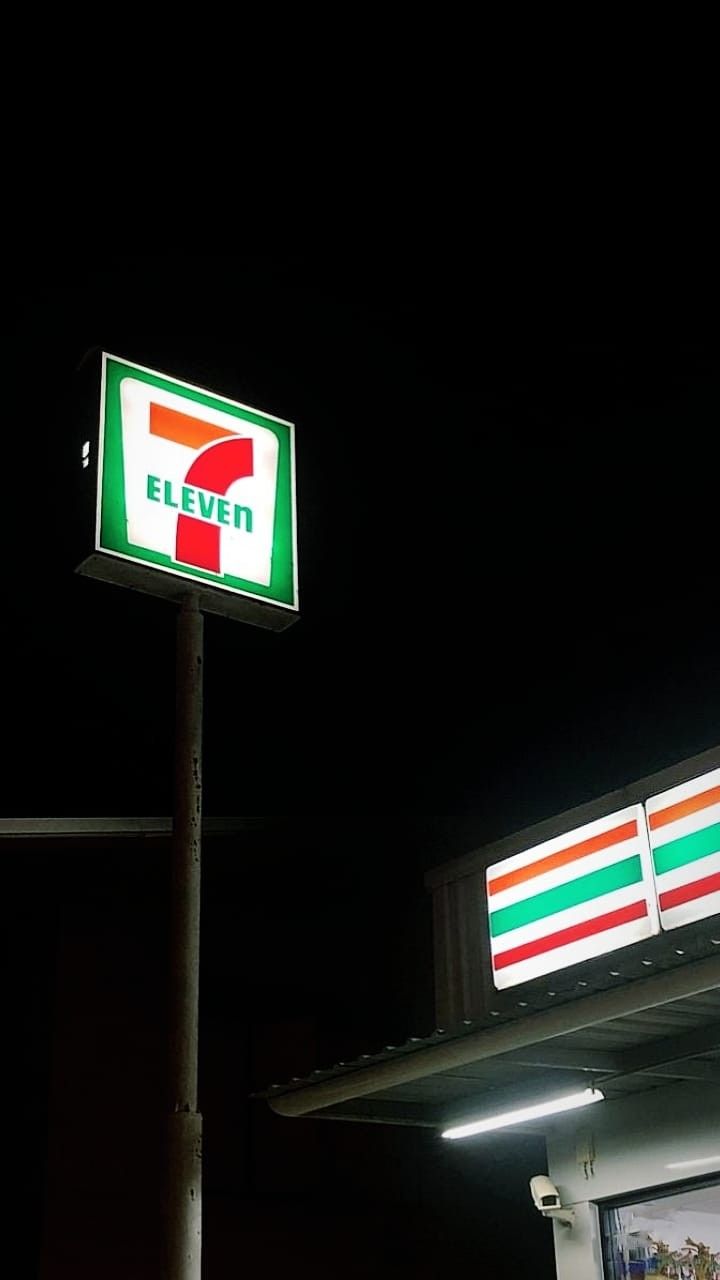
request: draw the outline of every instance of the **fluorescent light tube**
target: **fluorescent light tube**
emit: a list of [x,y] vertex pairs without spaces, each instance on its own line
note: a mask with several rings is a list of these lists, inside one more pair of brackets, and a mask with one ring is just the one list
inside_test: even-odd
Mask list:
[[526,1121],[575,1109],[604,1100],[604,1094],[598,1089],[588,1089],[527,1107],[517,1109],[447,1129],[440,1136],[449,1139],[459,1139],[522,1123]]

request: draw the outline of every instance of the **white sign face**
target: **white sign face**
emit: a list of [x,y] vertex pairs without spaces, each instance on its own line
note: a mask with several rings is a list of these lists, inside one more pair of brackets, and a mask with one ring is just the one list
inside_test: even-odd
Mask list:
[[293,428],[290,423],[135,364],[103,354],[96,550],[223,591],[297,610],[297,569],[295,523]]
[[486,870],[487,896],[494,987],[501,990],[656,935],[659,927],[645,817],[642,806],[638,804],[588,824],[501,861]]
[[646,803],[648,827],[662,928],[670,930],[720,913],[720,768],[649,799]]

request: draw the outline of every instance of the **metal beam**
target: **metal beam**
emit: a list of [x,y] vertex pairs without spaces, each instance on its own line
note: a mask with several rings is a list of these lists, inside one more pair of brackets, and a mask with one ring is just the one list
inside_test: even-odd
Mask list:
[[706,1081],[712,1083],[720,1083],[720,1059],[715,1062],[701,1059],[675,1060],[665,1065],[642,1066],[624,1071],[625,1059],[623,1053],[615,1051],[564,1049],[549,1045],[538,1047],[538,1051],[524,1050],[492,1059],[486,1065],[482,1063],[474,1064],[477,1069],[471,1072],[461,1069],[442,1073],[449,1079],[479,1084],[497,1083],[497,1066],[506,1062],[514,1068],[567,1071],[576,1074],[580,1072],[597,1078],[599,1082],[612,1074],[617,1075],[634,1074],[665,1079]]
[[[172,829],[172,817],[113,816],[79,817],[48,817],[0,818],[0,838],[19,838],[106,837],[170,836]],[[237,832],[274,827],[278,826],[278,819],[260,816],[240,817],[203,817],[203,832],[207,834],[230,834]]]
[[715,1063],[704,1059],[696,1059],[653,1068],[639,1073],[654,1077],[683,1080],[697,1080],[720,1084],[720,1062]]
[[550,1044],[543,1044],[538,1046],[515,1051],[502,1055],[500,1061],[528,1067],[579,1070],[587,1072],[607,1072],[620,1070],[624,1058],[621,1053],[599,1049],[589,1049],[567,1048]]
[[672,1065],[720,1048],[720,1023],[716,1022],[702,1027],[694,1028],[682,1033],[661,1039],[621,1052],[622,1064],[618,1070],[602,1080],[604,1084],[636,1074],[652,1073],[655,1068],[668,1068]]
[[[540,1046],[535,1050],[522,1050],[503,1055],[501,1059],[496,1059],[494,1065],[501,1061],[524,1067],[580,1071],[592,1074],[614,1073],[619,1074],[635,1073],[666,1078],[720,1081],[720,1060],[715,1064],[704,1061],[692,1061],[674,1056],[666,1062],[650,1064],[646,1055],[645,1064],[636,1068],[628,1057],[628,1051],[609,1051],[594,1049],[571,1049],[548,1044]],[[680,1041],[684,1055],[694,1031],[672,1039]],[[697,1050],[691,1045],[687,1058],[693,1057],[697,1052],[709,1052],[714,1046]],[[654,1041],[653,1046],[668,1043]]]
[[143,817],[139,816],[117,817],[38,817],[7,819],[0,819],[0,837],[57,838],[71,836],[117,836],[126,837],[170,835],[172,824],[171,817]]

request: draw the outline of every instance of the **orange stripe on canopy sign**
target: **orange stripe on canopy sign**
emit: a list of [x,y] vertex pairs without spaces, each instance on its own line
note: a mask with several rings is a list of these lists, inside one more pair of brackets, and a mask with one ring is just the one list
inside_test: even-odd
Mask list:
[[679,802],[666,808],[650,814],[648,819],[649,827],[653,830],[720,802],[720,786],[716,786]]
[[150,402],[150,433],[157,436],[197,449],[214,440],[224,437],[233,436],[233,432],[227,429],[156,403]]
[[488,883],[488,894],[492,895],[519,884],[523,883],[547,872],[569,864],[587,855],[637,836],[637,822],[633,820],[615,828],[558,851],[534,862],[499,876]]

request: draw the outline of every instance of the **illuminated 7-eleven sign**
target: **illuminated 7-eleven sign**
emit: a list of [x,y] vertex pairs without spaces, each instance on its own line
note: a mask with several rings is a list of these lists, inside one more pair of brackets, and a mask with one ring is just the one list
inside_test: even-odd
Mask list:
[[119,358],[103,354],[98,467],[96,550],[172,577],[190,579],[198,586],[297,611],[297,574],[295,530],[293,426],[288,422]]

